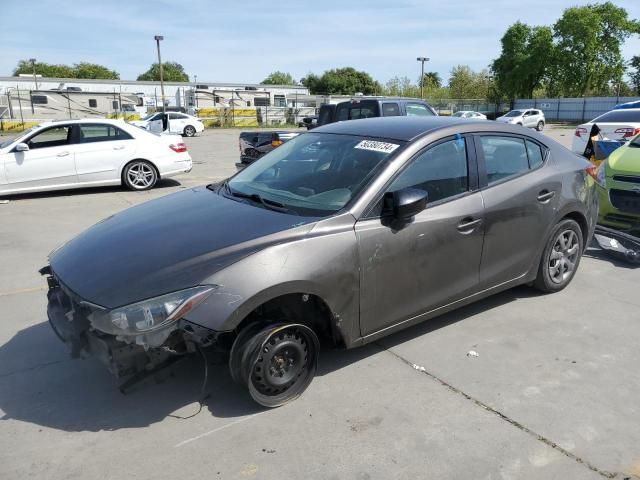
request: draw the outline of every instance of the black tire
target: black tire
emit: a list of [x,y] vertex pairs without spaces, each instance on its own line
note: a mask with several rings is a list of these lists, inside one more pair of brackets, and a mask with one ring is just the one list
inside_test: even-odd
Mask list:
[[536,130],[539,132],[543,131],[545,125],[543,121],[539,121],[536,127]]
[[252,398],[260,405],[271,408],[278,407],[299,397],[312,381],[315,375],[319,350],[319,341],[313,330],[302,324],[286,324],[258,325],[254,324],[247,327],[239,334],[232,346],[229,363],[231,374],[235,381],[247,387]]
[[159,177],[156,168],[149,162],[145,160],[134,160],[125,166],[122,176],[123,185],[132,190],[139,191],[147,190],[153,188],[157,182]]
[[196,132],[196,128],[191,125],[186,125],[183,132],[184,136],[188,137],[192,137],[195,136]]
[[[551,234],[543,252],[539,266],[537,276],[533,284],[538,290],[548,293],[552,293],[562,290],[571,282],[578,268],[584,248],[584,241],[581,229],[577,222],[571,219],[564,219],[556,225]],[[560,238],[564,238],[564,244]]]

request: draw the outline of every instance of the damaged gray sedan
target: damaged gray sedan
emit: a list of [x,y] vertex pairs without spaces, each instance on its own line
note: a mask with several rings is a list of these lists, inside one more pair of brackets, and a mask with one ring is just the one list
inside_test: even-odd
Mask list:
[[511,125],[434,117],[390,117],[335,123],[298,136],[221,184],[189,189],[130,208],[98,223],[50,255],[50,264],[40,271],[48,278],[48,317],[55,332],[77,355],[88,353],[99,357],[118,378],[129,378],[155,370],[180,357],[209,348],[227,353],[231,374],[259,404],[274,408],[301,395],[315,375],[320,344],[350,349],[518,284],[530,283],[547,293],[563,289],[574,277],[584,248],[593,233],[598,208],[591,165],[550,139]]

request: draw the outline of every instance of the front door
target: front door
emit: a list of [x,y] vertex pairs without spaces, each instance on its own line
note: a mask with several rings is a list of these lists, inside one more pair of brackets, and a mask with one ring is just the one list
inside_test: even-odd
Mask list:
[[120,171],[126,160],[134,158],[135,142],[129,134],[114,125],[97,123],[93,124],[79,124],[78,142],[75,148],[75,158],[78,181],[82,183],[91,183],[116,182],[120,180]]
[[152,132],[157,133],[161,133],[165,128],[163,120],[163,113],[158,113],[152,117],[148,122],[147,129]]
[[445,140],[427,148],[413,158],[385,190],[390,192],[409,187],[426,190],[429,196],[427,209],[415,216],[412,222],[402,226],[394,225],[385,214],[384,199],[363,219],[357,222],[355,228],[358,242],[361,280],[361,332],[365,336],[437,308],[474,293],[479,284],[479,270],[483,241],[483,204],[481,195],[475,187],[477,181],[474,155],[466,155],[471,141],[459,137]]
[[29,146],[29,151],[13,151],[3,156],[6,177],[9,189],[27,189],[41,187],[57,187],[72,186],[77,184],[77,179],[72,141],[73,126],[61,124],[47,128],[37,133],[24,142]]

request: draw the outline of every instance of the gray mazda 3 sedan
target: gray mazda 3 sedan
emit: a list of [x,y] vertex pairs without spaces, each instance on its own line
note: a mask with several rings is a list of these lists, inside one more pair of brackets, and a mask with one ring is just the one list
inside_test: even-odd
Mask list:
[[208,348],[227,353],[232,378],[246,387],[255,401],[268,407],[278,406],[299,396],[314,378],[321,344],[345,348],[358,346],[516,285],[529,283],[546,293],[564,289],[576,273],[584,249],[592,235],[598,211],[593,166],[541,134],[506,124],[435,117],[389,117],[334,123],[300,135],[222,183],[189,189],[124,210],[96,224],[50,255],[50,264],[40,271],[48,278],[48,316],[55,333],[71,347],[72,354],[89,353],[101,358],[116,376],[130,378],[161,367],[175,358]]

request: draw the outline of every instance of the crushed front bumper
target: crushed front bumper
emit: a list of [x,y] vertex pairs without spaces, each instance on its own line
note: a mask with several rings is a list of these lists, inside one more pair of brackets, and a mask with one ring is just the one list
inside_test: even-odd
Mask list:
[[195,351],[198,346],[209,347],[217,344],[219,333],[182,319],[167,327],[172,331],[162,333],[166,338],[160,346],[150,346],[136,341],[136,337],[121,337],[104,333],[94,328],[91,323],[91,314],[97,309],[105,309],[82,299],[59,281],[49,267],[44,267],[39,273],[46,275],[49,288],[47,295],[48,301],[47,314],[50,325],[58,337],[69,346],[72,358],[76,358],[88,355],[97,357],[116,377],[121,378],[152,370],[166,362],[170,357],[188,354]]

